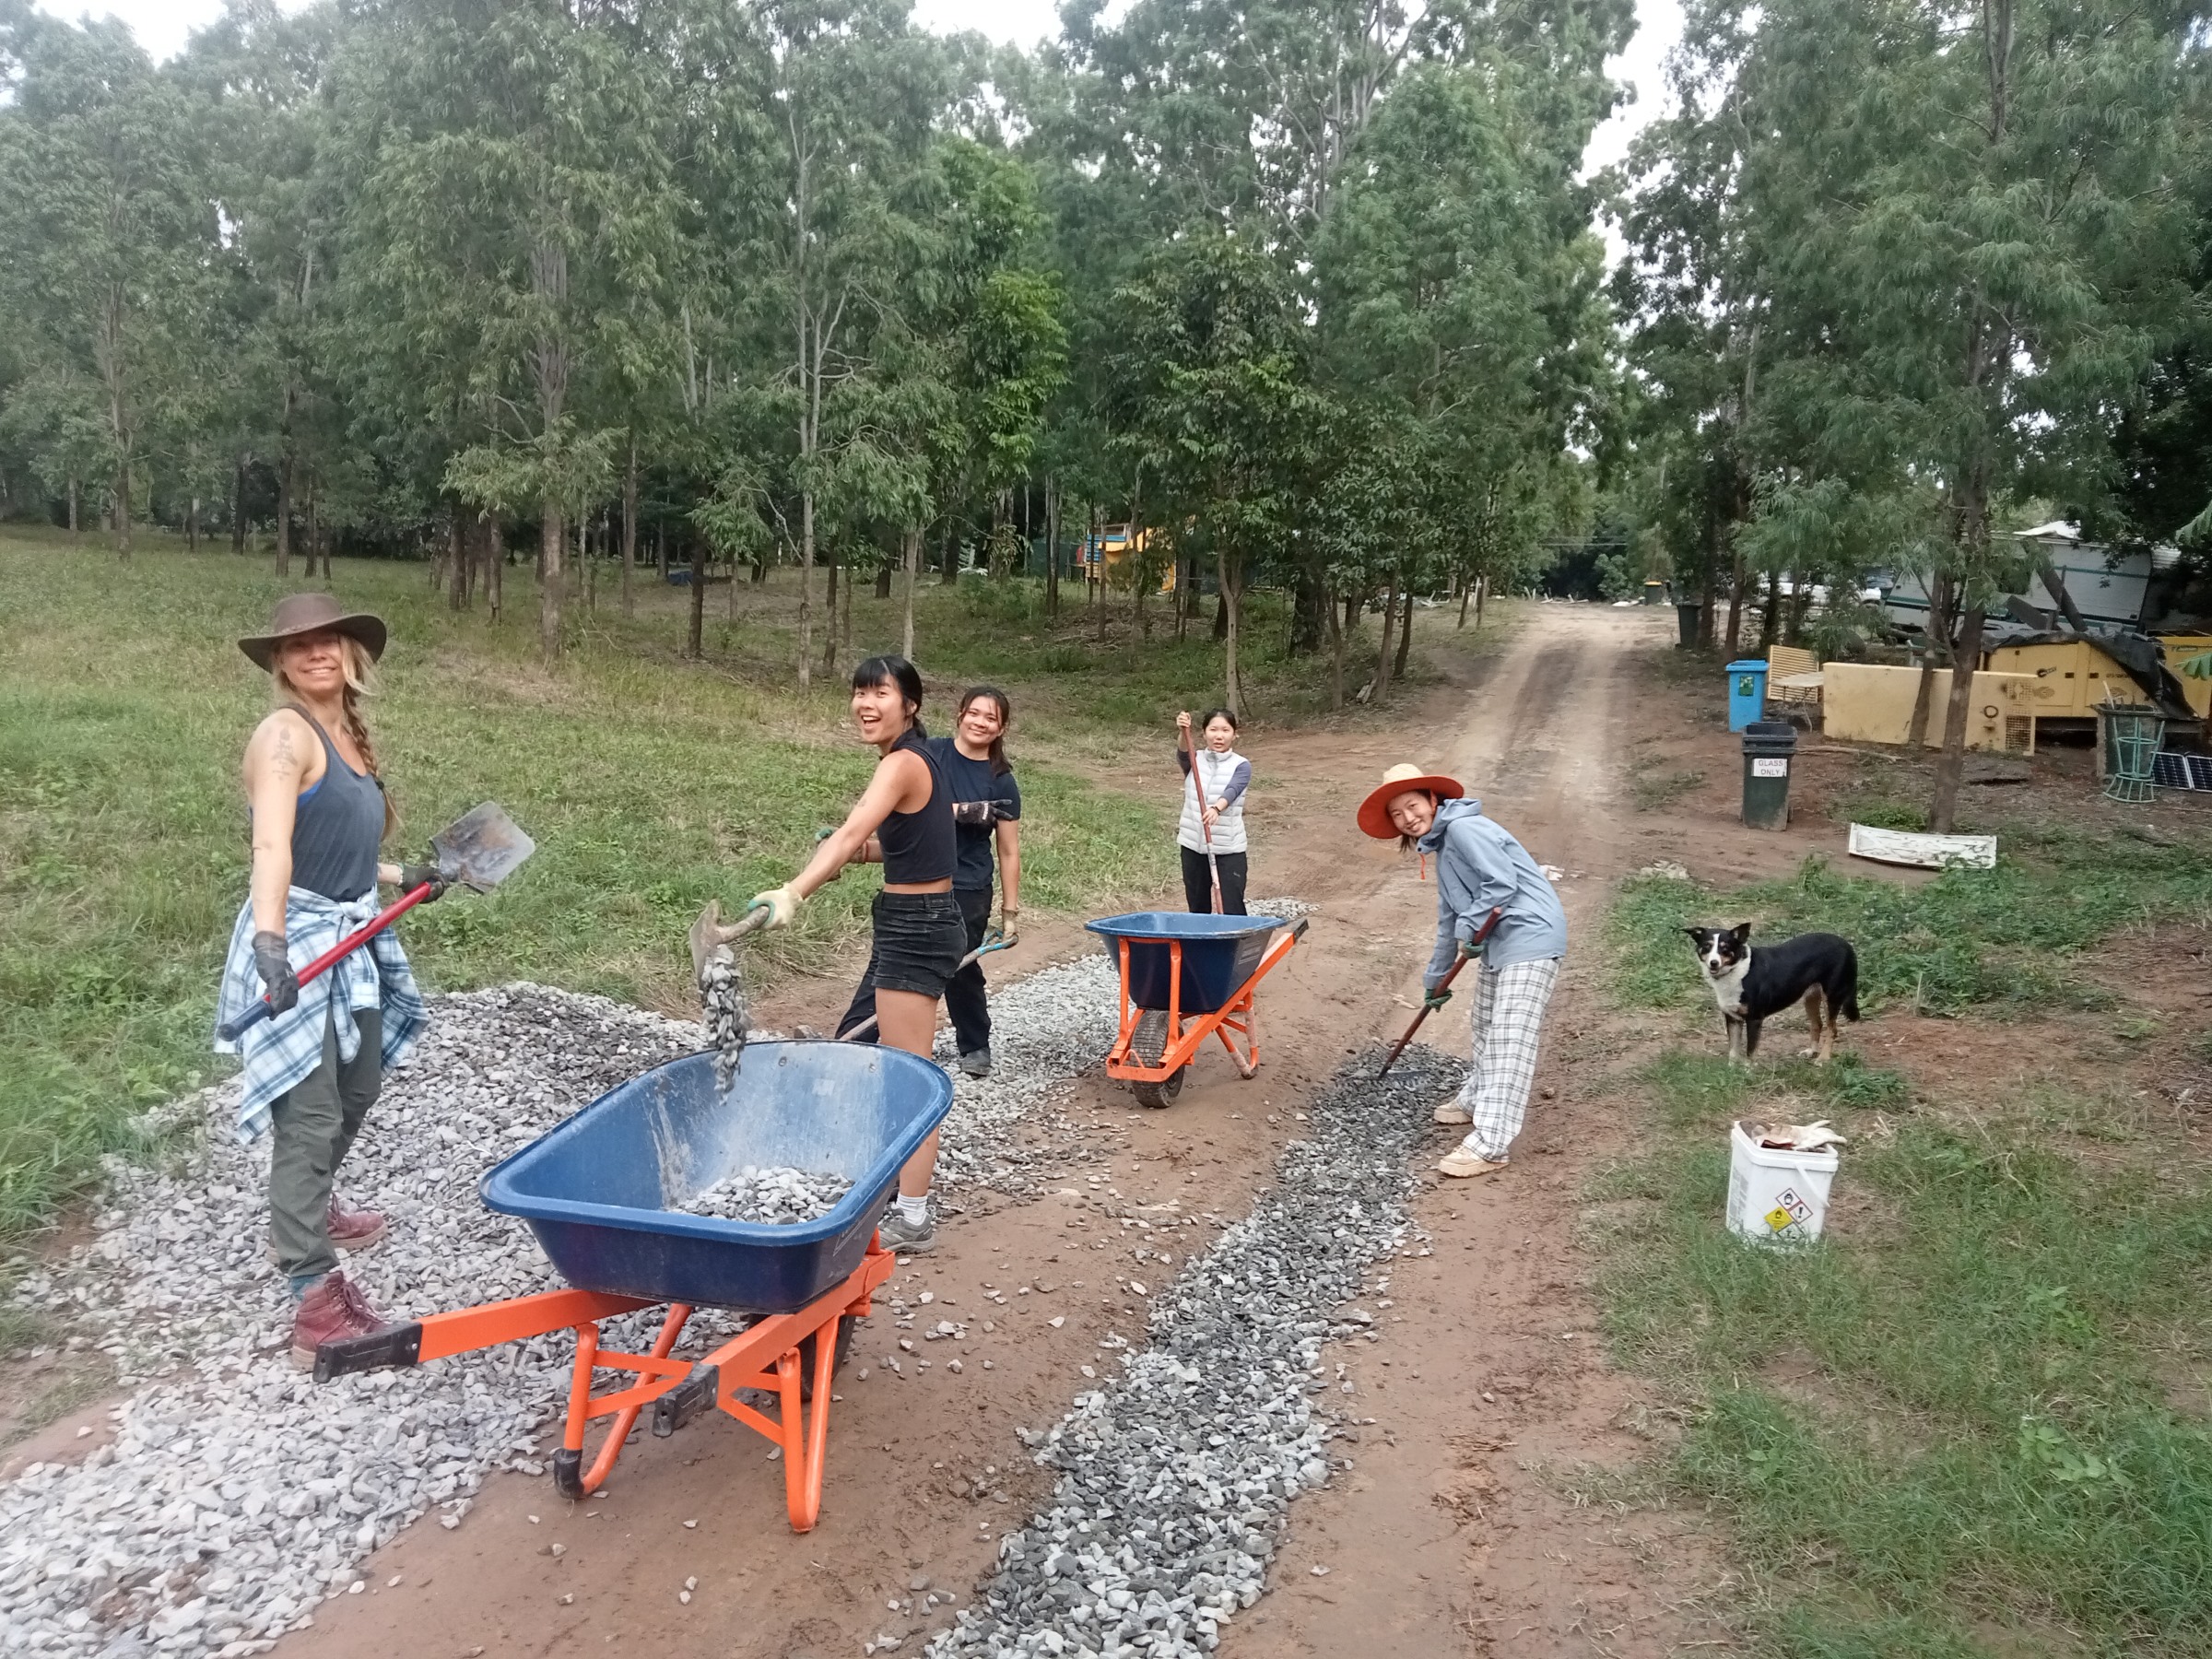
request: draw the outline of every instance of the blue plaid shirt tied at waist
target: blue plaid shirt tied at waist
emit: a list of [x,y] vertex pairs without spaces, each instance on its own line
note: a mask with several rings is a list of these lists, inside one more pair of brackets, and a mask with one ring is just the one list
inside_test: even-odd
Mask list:
[[[332,998],[347,1010],[382,1010],[382,1066],[390,1070],[412,1049],[428,1019],[426,1007],[395,933],[387,929],[301,988],[295,1006],[253,1027],[234,1041],[214,1041],[215,1052],[242,1054],[243,1088],[238,1109],[237,1135],[248,1142],[268,1130],[272,1103],[309,1077],[320,1063]],[[288,890],[286,929],[288,958],[295,971],[373,919],[380,912],[375,890],[344,902],[294,886]],[[218,1027],[247,1012],[265,994],[251,948],[255,930],[250,900],[239,912],[226,959],[217,1011]],[[350,1062],[358,1053],[359,1035],[353,1019],[335,1022],[340,1061]]]

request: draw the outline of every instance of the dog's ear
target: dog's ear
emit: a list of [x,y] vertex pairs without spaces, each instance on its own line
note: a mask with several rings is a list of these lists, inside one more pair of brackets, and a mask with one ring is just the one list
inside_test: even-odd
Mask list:
[[1700,946],[1704,945],[1711,930],[1702,927],[1686,926],[1682,930],[1691,940]]
[[1739,943],[1747,941],[1752,931],[1753,924],[1748,922],[1738,924],[1730,931],[1730,936]]

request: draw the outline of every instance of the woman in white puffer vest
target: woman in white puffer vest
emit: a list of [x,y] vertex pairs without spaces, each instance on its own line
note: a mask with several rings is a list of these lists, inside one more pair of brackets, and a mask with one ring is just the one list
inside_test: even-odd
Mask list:
[[1238,721],[1227,708],[1206,710],[1196,724],[1204,747],[1193,747],[1193,719],[1187,712],[1178,713],[1178,763],[1184,776],[1182,809],[1178,836],[1187,907],[1193,912],[1212,912],[1214,876],[1218,868],[1221,914],[1246,915],[1247,844],[1243,822],[1244,797],[1252,776],[1250,762],[1234,750]]

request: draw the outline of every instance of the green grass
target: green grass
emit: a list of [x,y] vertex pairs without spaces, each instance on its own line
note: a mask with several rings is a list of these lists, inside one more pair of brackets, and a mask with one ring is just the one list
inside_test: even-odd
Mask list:
[[[396,849],[417,853],[438,828],[483,798],[498,799],[539,842],[536,857],[492,896],[455,895],[406,919],[402,932],[427,984],[450,990],[524,977],[677,1010],[691,1005],[684,933],[706,899],[731,902],[789,877],[861,789],[874,758],[851,737],[841,676],[795,691],[795,575],[708,591],[704,662],[684,661],[688,594],[641,573],[636,618],[625,620],[603,572],[595,609],[575,594],[567,659],[552,672],[537,660],[535,585],[524,566],[507,571],[505,619],[450,610],[419,563],[341,559],[335,585],[343,600],[383,614],[394,631],[371,722],[404,824]],[[189,554],[157,534],[123,567],[97,539],[7,525],[0,537],[0,1242],[48,1219],[110,1152],[138,1153],[142,1109],[218,1074],[207,1041],[220,954],[244,891],[247,849],[238,765],[244,739],[268,705],[268,681],[237,653],[235,637],[262,627],[280,589],[266,555]],[[1182,646],[1158,614],[1150,647],[1131,642],[1127,602],[1110,605],[1105,642],[1072,583],[1059,625],[1047,623],[1038,583],[920,588],[916,649],[932,691],[925,715],[944,731],[955,687],[988,677],[1011,690],[1022,790],[1025,908],[1075,912],[1150,898],[1173,881],[1172,713],[1218,700],[1219,657],[1201,620]],[[875,877],[857,872],[818,895],[792,933],[754,947],[757,983],[788,973],[853,974]],[[1248,629],[1256,738],[1322,706],[1326,663],[1283,658],[1279,601],[1256,595]],[[898,647],[901,607],[864,584],[853,598],[854,654]]]
[[[1612,1171],[1597,1193],[1634,1209],[1600,1279],[1607,1329],[1617,1353],[1685,1398],[1689,1427],[1659,1474],[1678,1495],[1713,1502],[1729,1515],[1774,1651],[1826,1656],[2212,1653],[2212,1432],[2171,1404],[2159,1365],[2183,1354],[2200,1371],[2208,1360],[2205,1276],[2212,1267],[2212,1186],[2202,1171],[2089,1170],[2017,1133],[1965,1133],[1905,1111],[1887,1145],[1867,1135],[1873,1107],[1907,1107],[1898,1078],[1852,1063],[1746,1073],[1716,1059],[1672,1054],[1647,1072],[1657,1128],[1634,1165]],[[1838,1183],[1857,1217],[1809,1249],[1777,1253],[1743,1244],[1720,1228],[1727,1178],[1725,1123],[1771,1102],[1779,1089],[1855,1134]]]
[[[1843,1053],[1827,1069],[1795,1062],[1739,1069],[1708,1053],[1674,1051],[1642,1070],[1649,1112],[1636,1158],[1605,1171],[1589,1195],[1604,1205],[1599,1292],[1615,1353],[1673,1395],[1687,1429],[1651,1473],[1675,1497],[1713,1504],[1746,1570],[1754,1646],[1829,1659],[2080,1653],[2212,1654],[2212,1426],[2184,1409],[2212,1361],[2212,1171],[2128,1089],[2089,1074],[2039,1085],[1978,1117],[1915,1099],[1901,1078]],[[1684,881],[1642,877],[1625,885],[1609,920],[1614,995],[1631,1006],[1693,1008],[1705,1001],[1678,928],[1754,919],[1759,937],[1829,927],[1855,940],[1867,1012],[1885,1000],[1964,1017],[2082,1001],[2069,959],[2126,924],[2205,912],[2212,875],[2204,850],[2046,824],[2008,827],[1995,871],[1949,873],[1916,888],[1845,877],[1812,860],[1794,877],[1716,896]],[[1728,1122],[1743,1116],[1830,1117],[1849,1137],[1826,1240],[1803,1251],[1764,1251],[1724,1233]]]
[[1999,865],[1992,871],[1954,869],[1917,887],[1844,875],[1815,857],[1794,877],[1715,896],[1685,880],[1644,876],[1626,883],[1613,915],[1617,990],[1633,1005],[1686,1007],[1706,995],[1690,968],[1682,926],[1754,922],[1754,941],[1828,930],[1850,938],[1858,951],[1861,1006],[1870,1014],[1886,1004],[1904,1003],[1929,1014],[1952,1015],[1972,1007],[2022,1011],[2055,1005],[2101,1007],[2109,999],[2070,969],[2070,959],[2125,926],[2176,917],[2204,917],[2212,907],[2212,844],[2175,844],[2047,823],[2012,826],[2001,838]]

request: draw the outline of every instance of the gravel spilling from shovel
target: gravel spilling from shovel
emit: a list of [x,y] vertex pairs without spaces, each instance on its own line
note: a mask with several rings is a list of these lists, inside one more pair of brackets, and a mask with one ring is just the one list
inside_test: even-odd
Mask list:
[[1318,1404],[1339,1384],[1319,1374],[1323,1343],[1366,1329],[1372,1315],[1344,1303],[1360,1293],[1371,1265],[1407,1244],[1408,1155],[1430,1133],[1433,1105],[1458,1086],[1465,1067],[1430,1049],[1414,1048],[1378,1083],[1379,1050],[1352,1060],[1310,1106],[1312,1136],[1285,1148],[1274,1188],[1155,1300],[1148,1347],[1123,1354],[1123,1376],[1077,1398],[1074,1411],[1043,1435],[1023,1434],[1061,1477],[1050,1506],[1001,1543],[999,1571],[928,1651],[934,1659],[1067,1653],[1155,1659],[1211,1652],[1222,1622],[1258,1599],[1292,1499],[1350,1461],[1330,1456],[1330,1441],[1344,1431]]
[[717,947],[709,956],[697,979],[702,1004],[702,1018],[711,1046],[716,1053],[716,1077],[719,1088],[728,1089],[751,1032],[750,1014],[744,989],[742,969],[732,946],[724,945]]
[[675,1208],[688,1214],[762,1224],[794,1224],[816,1219],[832,1210],[852,1188],[852,1181],[843,1176],[793,1168],[747,1166],[706,1188]]

